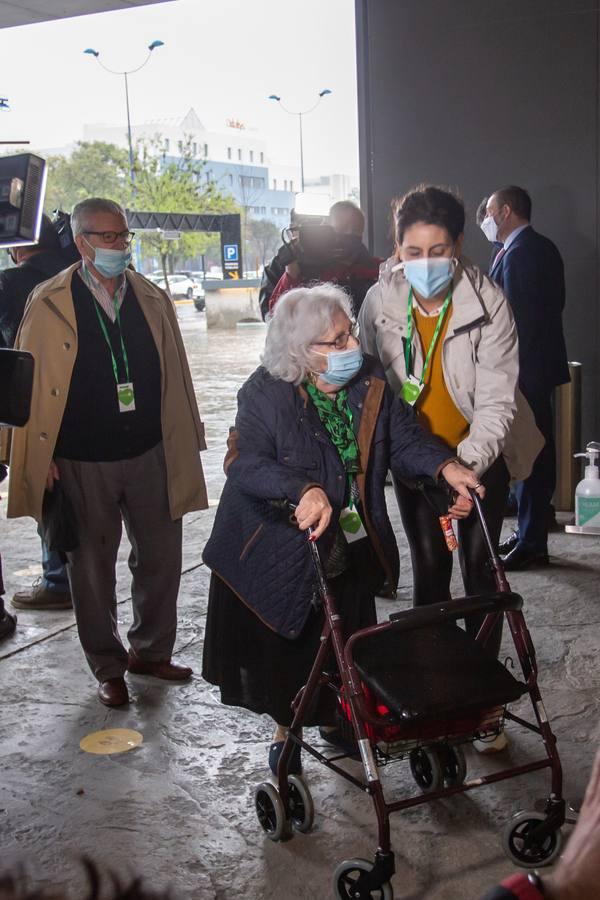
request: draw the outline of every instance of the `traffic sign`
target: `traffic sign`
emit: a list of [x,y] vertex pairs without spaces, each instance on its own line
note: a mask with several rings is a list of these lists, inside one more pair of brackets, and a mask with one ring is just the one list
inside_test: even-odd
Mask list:
[[224,257],[226,262],[235,263],[239,262],[239,248],[237,244],[224,244]]

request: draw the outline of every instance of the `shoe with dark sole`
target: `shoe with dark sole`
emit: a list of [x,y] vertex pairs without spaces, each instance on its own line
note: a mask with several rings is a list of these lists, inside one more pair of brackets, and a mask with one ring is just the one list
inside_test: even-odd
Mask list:
[[360,752],[357,742],[346,737],[339,727],[328,729],[320,725],[319,730],[320,737],[334,747],[353,758],[360,759]]
[[41,582],[33,585],[30,590],[15,593],[11,601],[11,605],[16,608],[26,610],[33,610],[50,611],[68,609],[72,609],[72,600],[70,592],[56,591],[50,589],[46,587]]
[[0,640],[1,640],[10,636],[16,631],[17,618],[4,610],[0,614]]
[[517,543],[513,550],[506,555],[500,557],[505,571],[519,571],[531,568],[535,568],[548,566],[550,561],[547,552],[540,552],[532,551],[523,544]]
[[105,706],[112,707],[117,707],[126,705],[129,701],[129,696],[127,686],[123,677],[116,677],[101,682],[98,687],[98,698]]
[[[268,763],[272,773],[277,777],[279,760],[283,751],[285,741],[278,741],[271,744],[269,750]],[[298,744],[294,744],[288,764],[288,774],[302,774],[301,753],[301,748]]]
[[147,661],[140,659],[130,648],[128,656],[127,668],[130,673],[138,675],[144,675],[156,677],[160,679],[171,681],[183,681],[188,679],[193,675],[193,670],[189,667],[174,663],[171,659],[156,661]]

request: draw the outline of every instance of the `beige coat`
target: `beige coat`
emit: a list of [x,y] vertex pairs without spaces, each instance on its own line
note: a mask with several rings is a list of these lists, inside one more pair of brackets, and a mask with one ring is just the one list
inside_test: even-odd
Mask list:
[[[518,342],[514,320],[509,305],[500,288],[467,260],[461,259],[455,273],[450,317],[442,348],[442,363],[445,382],[453,402],[470,425],[469,433],[456,450],[462,462],[470,466],[481,476],[502,452],[512,479],[521,480],[528,476],[544,442],[529,405],[518,388]],[[397,393],[406,379],[405,350],[409,285],[401,270],[392,271],[398,260],[391,258],[382,265],[379,280],[368,292],[359,314],[360,340],[364,351],[380,358],[392,387]],[[424,362],[421,344],[415,328],[412,337],[414,375],[420,376]]]
[[[35,369],[31,413],[27,427],[13,430],[11,439],[8,517],[31,516],[40,520],[45,482],[56,444],[65,407],[78,346],[76,320],[71,291],[71,280],[79,264],[75,264],[35,288],[29,298],[15,344],[17,348],[30,351],[35,359]],[[127,271],[126,276],[139,302],[157,347],[161,369],[161,417],[171,517],[175,520],[187,512],[208,507],[207,496],[199,452],[205,449],[204,428],[200,419],[185,351],[173,306],[166,294],[138,273]]]

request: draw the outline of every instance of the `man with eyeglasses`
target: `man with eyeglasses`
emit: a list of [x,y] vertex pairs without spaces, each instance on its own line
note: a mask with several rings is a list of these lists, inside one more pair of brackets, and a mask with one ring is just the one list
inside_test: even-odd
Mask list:
[[[171,661],[177,626],[176,607],[181,570],[182,537],[181,522],[184,513],[208,506],[200,455],[206,445],[183,343],[171,301],[164,292],[130,268],[132,237],[123,208],[112,201],[95,197],[77,204],[70,218],[74,239],[83,260],[36,288],[30,297],[15,345],[33,352],[37,369],[29,424],[13,433],[8,517],[30,515],[44,523],[43,511],[63,495],[71,509],[67,514],[74,524],[77,546],[65,546],[72,597],[81,642],[88,664],[99,683],[98,697],[106,706],[121,706],[129,701],[125,672],[174,680],[189,679],[193,670]],[[123,521],[131,544],[133,623],[128,633],[129,651],[124,648],[118,633],[115,588],[115,569]]]

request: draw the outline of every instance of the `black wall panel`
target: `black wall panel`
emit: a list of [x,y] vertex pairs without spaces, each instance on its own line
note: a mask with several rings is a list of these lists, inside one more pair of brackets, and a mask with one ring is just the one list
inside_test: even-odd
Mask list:
[[565,261],[568,295],[565,323],[569,356],[584,363],[583,438],[600,440],[600,309],[598,260],[599,166],[598,124],[599,14],[595,0],[504,0],[503,4],[480,0],[356,0],[362,204],[368,214],[371,245],[382,256],[390,252],[390,199],[423,180],[460,189],[468,210],[466,253],[482,266],[488,262],[490,246],[472,220],[480,199],[505,183],[521,184],[533,194],[533,226],[556,241]]

